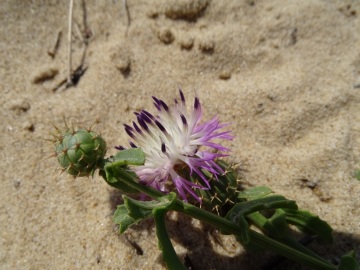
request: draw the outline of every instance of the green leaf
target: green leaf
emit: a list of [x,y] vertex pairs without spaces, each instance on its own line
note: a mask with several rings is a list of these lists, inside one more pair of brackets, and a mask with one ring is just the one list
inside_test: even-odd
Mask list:
[[[324,259],[319,256],[303,246],[294,239],[288,235],[289,227],[286,221],[286,214],[284,209],[276,209],[275,212],[269,219],[264,217],[260,212],[253,213],[247,216],[250,221],[256,226],[262,230],[265,234],[278,241],[298,251],[308,255],[324,262],[324,263],[328,263]],[[257,246],[250,242],[250,245],[245,246],[249,250],[259,251],[262,250],[261,247]]]
[[167,195],[165,195],[159,198],[159,200],[145,201],[140,201],[129,198],[125,196],[124,197],[124,201],[127,208],[130,216],[136,219],[144,219],[151,215],[153,211],[161,209],[162,210],[170,210],[173,203],[175,202],[176,198],[176,194],[172,192]]
[[270,230],[269,231],[272,236],[276,234],[276,238],[281,238],[286,237],[289,231],[289,227],[286,221],[286,215],[283,209],[276,209],[274,214],[268,220],[267,224],[264,226],[266,230]]
[[124,196],[124,205],[121,205],[116,212],[113,220],[120,225],[120,233],[124,232],[129,226],[151,217],[155,218],[156,231],[159,243],[159,246],[162,251],[164,261],[169,269],[186,269],[178,258],[167,233],[164,218],[168,210],[171,210],[172,205],[176,202],[176,194],[172,192],[159,198],[159,200],[147,201],[138,201]]
[[113,219],[114,223],[118,224],[120,233],[123,233],[128,227],[141,221],[153,217],[154,210],[170,210],[172,205],[176,200],[176,193],[169,193],[171,194],[165,195],[158,200],[148,201],[140,201],[123,196],[124,200],[124,204],[118,206],[114,214]]
[[350,251],[350,252],[341,257],[341,261],[339,267],[338,265],[338,270],[358,270],[360,269],[360,265],[359,264],[356,260],[354,251]]
[[271,195],[259,199],[255,199],[248,201],[235,204],[230,210],[226,216],[226,218],[239,225],[241,229],[240,233],[238,236],[240,241],[244,244],[248,244],[250,240],[249,233],[249,226],[245,216],[249,215],[249,214],[263,210],[272,209],[282,208],[297,209],[297,206],[295,202],[287,199],[285,197],[278,195]]
[[323,242],[330,244],[333,242],[332,229],[329,224],[322,220],[317,216],[307,211],[302,210],[284,209],[286,215],[286,219],[288,223],[297,226],[299,229],[312,234],[318,235]]
[[258,186],[253,188],[252,188],[239,192],[238,197],[238,198],[243,199],[250,200],[260,198],[270,194],[274,192],[269,188],[265,186]]
[[112,158],[112,162],[107,162],[104,168],[106,177],[104,178],[108,184],[120,190],[124,193],[138,193],[138,191],[127,183],[130,181],[137,181],[137,177],[135,173],[127,169],[127,165],[140,165],[144,164],[145,158],[143,151],[139,148],[131,148],[120,151]]
[[145,161],[145,157],[144,153],[141,148],[132,148],[128,149],[125,149],[118,152],[117,153],[113,158],[114,163],[121,165],[119,166],[128,165],[143,165]]
[[124,197],[124,203],[128,211],[128,215],[132,218],[138,222],[139,221],[152,217],[152,213],[153,207],[157,207],[155,205],[159,202],[157,201],[140,201],[129,198],[125,196]]
[[289,200],[284,197],[280,195],[271,195],[262,198],[250,200],[245,202],[241,202],[234,205],[232,209],[229,212],[226,217],[236,223],[237,218],[241,215],[247,215],[251,213],[263,210],[270,209],[285,208],[292,209],[296,209],[298,208],[295,201]]
[[125,205],[118,205],[113,217],[113,221],[114,223],[119,225],[119,230],[120,234],[121,234],[127,230],[130,226],[137,223],[137,221],[128,215],[128,210]]
[[129,185],[127,182],[132,181],[137,181],[137,177],[136,177],[135,173],[132,172],[127,170],[126,167],[120,166],[116,163],[107,163],[105,166],[105,171],[106,175],[105,180],[109,185],[120,190],[121,192],[130,194],[133,193],[138,193],[138,190]]

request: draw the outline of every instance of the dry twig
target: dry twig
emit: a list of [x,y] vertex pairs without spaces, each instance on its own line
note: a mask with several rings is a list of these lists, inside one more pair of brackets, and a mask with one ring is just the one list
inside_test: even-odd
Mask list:
[[127,36],[128,29],[130,26],[131,22],[131,18],[129,10],[127,3],[127,1],[125,0],[121,1],[123,2],[123,7],[126,13],[127,19],[127,27],[126,34]]
[[73,0],[70,0],[69,3],[69,9],[68,34],[68,71],[67,84],[70,85],[72,81],[72,40],[72,33],[73,15]]
[[60,45],[60,41],[62,36],[62,31],[60,30],[59,29],[56,35],[55,41],[53,45],[48,51],[48,55],[52,57],[50,58],[55,58],[57,52]]
[[84,65],[89,38],[92,36],[92,31],[87,25],[87,19],[85,1],[82,1],[83,15],[84,30],[85,34],[82,34],[78,25],[76,24],[77,28],[76,29],[81,40],[84,45],[82,53],[81,62],[73,72],[72,67],[72,39],[73,21],[74,23],[73,14],[73,8],[74,0],[69,0],[69,18],[68,25],[69,23],[68,38],[68,73],[67,77],[59,82],[53,89],[54,92],[65,86],[64,89],[66,89],[77,84],[82,75],[84,74],[87,69]]

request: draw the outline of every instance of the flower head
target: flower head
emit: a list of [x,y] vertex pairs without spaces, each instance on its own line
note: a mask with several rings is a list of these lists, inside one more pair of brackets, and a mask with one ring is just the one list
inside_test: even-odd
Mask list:
[[[159,115],[155,116],[145,110],[135,113],[138,122],[132,122],[132,126],[124,124],[125,130],[132,140],[130,143],[131,147],[140,147],[145,154],[145,164],[132,168],[139,178],[141,183],[155,188],[164,192],[167,191],[166,184],[170,178],[183,200],[187,200],[186,191],[199,201],[200,199],[193,190],[196,189],[207,189],[210,187],[208,178],[203,174],[206,170],[216,177],[223,172],[222,168],[214,161],[217,158],[225,155],[220,153],[230,150],[212,141],[215,139],[224,139],[228,140],[232,139],[229,131],[219,132],[227,124],[220,124],[216,116],[208,122],[200,123],[202,112],[201,105],[198,97],[196,97],[192,108],[189,112],[186,108],[185,98],[183,92],[179,90],[180,96],[180,100],[175,99],[173,107],[170,107],[163,101],[153,96],[155,108],[156,107]],[[193,176],[200,181],[193,182],[189,179],[184,178],[185,172],[189,172],[188,177]],[[125,149],[121,146],[116,149]]]

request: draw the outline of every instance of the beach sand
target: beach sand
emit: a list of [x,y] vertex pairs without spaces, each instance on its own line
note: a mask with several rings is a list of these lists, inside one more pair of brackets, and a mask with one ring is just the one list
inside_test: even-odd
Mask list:
[[[120,1],[86,1],[86,19],[81,1],[75,1],[72,49],[72,69],[82,66],[84,72],[75,87],[58,87],[68,74],[68,1],[24,1],[4,0],[0,5],[0,75],[1,127],[0,154],[0,269],[164,269],[152,219],[128,229],[122,236],[112,221],[112,214],[121,200],[121,194],[110,187],[97,175],[93,178],[74,178],[59,172],[56,158],[48,158],[54,151],[51,144],[45,140],[54,129],[53,125],[64,127],[64,120],[100,131],[107,142],[109,155],[117,152],[112,146],[127,145],[128,137],[122,125],[135,120],[134,111],[145,109],[155,113],[151,96],[155,96],[171,104],[181,86],[190,105],[195,95],[199,96],[204,111],[203,120],[218,116],[222,123],[229,123],[235,140],[224,144],[231,148],[230,160],[239,164],[242,179],[248,186],[267,185],[276,192],[296,201],[300,208],[309,210],[328,222],[334,228],[334,246],[311,245],[315,251],[333,262],[337,262],[342,255],[353,248],[360,255],[360,181],[354,177],[360,166],[360,1],[321,1],[247,0],[237,1],[183,0],[127,1],[128,13]],[[180,259],[187,257],[195,269],[260,269],[277,256],[273,254],[246,252],[233,237],[220,235],[210,227],[181,215],[170,214],[166,224]],[[307,269],[291,262],[283,269]]]

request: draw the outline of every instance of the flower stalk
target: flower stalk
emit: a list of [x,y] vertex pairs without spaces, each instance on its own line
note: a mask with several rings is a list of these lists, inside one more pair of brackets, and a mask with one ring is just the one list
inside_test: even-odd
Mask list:
[[[308,266],[313,269],[324,270],[333,270],[337,269],[335,266],[327,262],[316,257],[300,251],[283,244],[264,235],[251,230],[250,231],[250,238],[253,245],[272,251],[278,254]],[[175,202],[165,211],[175,211],[183,213],[191,217],[211,225],[228,234],[238,235],[243,228],[241,228],[236,224],[229,220],[205,210],[175,198]],[[131,177],[123,178],[118,180],[125,181],[133,188],[155,199],[160,199],[163,195],[156,190],[150,187],[147,187],[134,181]],[[169,252],[169,243],[168,237],[162,236],[161,239],[164,239],[165,244],[163,244],[162,251],[166,247],[167,252]],[[159,231],[167,232],[163,227],[157,227],[157,233],[159,237]],[[161,220],[155,222],[161,224],[156,226],[164,226]],[[159,219],[163,219],[164,212],[161,215],[159,213]],[[170,269],[177,269],[175,268],[169,268]]]
[[[125,130],[131,139],[128,150],[122,146],[115,147],[119,150],[114,156],[106,157],[106,144],[102,137],[95,132],[87,129],[57,131],[54,141],[55,155],[63,170],[76,177],[93,175],[97,169],[106,182],[123,193],[124,204],[119,205],[114,215],[114,222],[119,225],[119,230],[121,234],[130,226],[151,217],[155,219],[156,232],[165,262],[169,269],[185,269],[176,254],[166,230],[165,217],[168,211],[177,211],[216,227],[223,234],[232,234],[246,247],[268,250],[312,268],[320,270],[360,270],[353,251],[344,255],[339,266],[333,265],[295,241],[290,232],[290,224],[311,233],[328,242],[332,242],[332,229],[328,224],[309,212],[299,210],[295,202],[274,194],[268,187],[258,187],[242,191],[238,186],[236,170],[220,158],[228,155],[229,149],[219,144],[217,140],[229,140],[233,138],[229,131],[223,130],[228,124],[221,124],[216,117],[206,122],[201,122],[202,110],[199,98],[195,97],[192,107],[188,110],[183,92],[179,90],[179,100],[175,99],[173,106],[169,106],[163,101],[153,96],[153,101],[159,115],[154,115],[145,110],[135,113],[137,121],[130,125],[124,124]],[[132,198],[135,194],[155,200],[136,200]],[[260,229],[262,233],[254,231],[251,225]]]

